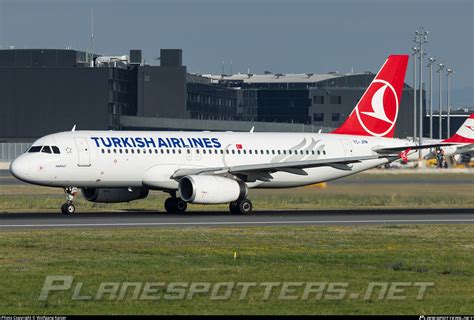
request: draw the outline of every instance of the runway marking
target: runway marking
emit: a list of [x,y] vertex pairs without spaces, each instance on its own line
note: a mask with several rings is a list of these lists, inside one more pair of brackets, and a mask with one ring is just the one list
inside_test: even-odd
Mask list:
[[0,225],[0,228],[33,227],[90,227],[123,226],[169,226],[192,225],[251,225],[274,224],[350,224],[373,223],[414,223],[423,222],[427,223],[442,222],[474,222],[474,219],[407,219],[405,220],[395,219],[393,220],[332,220],[328,221],[308,220],[269,221],[240,221],[218,222],[172,222],[128,223],[84,223],[72,224],[68,223],[62,224],[61,223],[55,224],[44,224]]

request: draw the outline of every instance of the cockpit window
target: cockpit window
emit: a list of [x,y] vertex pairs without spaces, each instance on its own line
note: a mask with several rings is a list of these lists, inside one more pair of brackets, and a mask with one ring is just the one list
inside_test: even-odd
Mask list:
[[28,153],[35,153],[40,152],[40,151],[42,147],[43,146],[32,146],[28,151]]
[[54,154],[60,154],[60,151],[58,147],[57,146],[53,146],[51,147],[52,149]]
[[41,151],[43,153],[52,153],[51,148],[48,146],[44,146]]

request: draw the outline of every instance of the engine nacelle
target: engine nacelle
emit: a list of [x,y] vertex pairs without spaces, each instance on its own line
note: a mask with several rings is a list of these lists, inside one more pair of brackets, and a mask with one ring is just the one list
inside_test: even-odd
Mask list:
[[182,199],[187,202],[202,204],[210,204],[227,203],[246,197],[248,190],[246,185],[243,181],[238,181],[227,178],[217,176],[205,175],[190,175],[182,178],[179,182],[179,192]]
[[87,201],[101,203],[114,203],[127,202],[135,200],[142,199],[147,197],[149,193],[149,189],[143,189],[111,188],[82,188],[81,191],[82,195]]

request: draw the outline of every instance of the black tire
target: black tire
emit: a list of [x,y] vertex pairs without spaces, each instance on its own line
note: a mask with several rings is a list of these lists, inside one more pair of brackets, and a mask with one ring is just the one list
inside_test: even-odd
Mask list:
[[229,203],[229,209],[232,215],[233,214],[240,214],[239,206],[238,205],[238,201],[233,201]]
[[75,210],[75,206],[72,204],[65,203],[61,206],[61,210],[63,214],[67,215],[74,214],[76,209]]
[[241,214],[249,214],[252,212],[253,206],[251,201],[247,199],[243,199],[238,201],[238,208]]
[[165,210],[170,213],[181,213],[185,212],[187,208],[187,204],[185,201],[180,198],[174,198],[170,197],[172,198],[167,198],[164,204]]
[[174,207],[175,209],[175,205],[174,203],[176,198],[167,198],[165,201],[164,206],[166,211],[170,213],[175,212]]
[[187,208],[187,203],[183,200],[181,198],[177,198],[175,201],[175,206],[176,212],[181,213],[185,212]]

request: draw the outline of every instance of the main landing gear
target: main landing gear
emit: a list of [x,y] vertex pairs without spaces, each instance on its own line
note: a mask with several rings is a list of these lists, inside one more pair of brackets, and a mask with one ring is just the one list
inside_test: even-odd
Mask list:
[[74,198],[77,193],[77,188],[73,187],[65,187],[64,190],[66,197],[66,203],[62,204],[61,208],[61,212],[68,215],[71,214],[75,213],[75,207],[73,203]]
[[252,202],[248,199],[240,199],[229,203],[229,209],[232,214],[250,214],[252,211],[253,207]]
[[165,210],[170,213],[182,213],[186,211],[187,207],[187,203],[183,200],[181,198],[175,197],[169,197],[171,198],[167,198],[164,204]]

